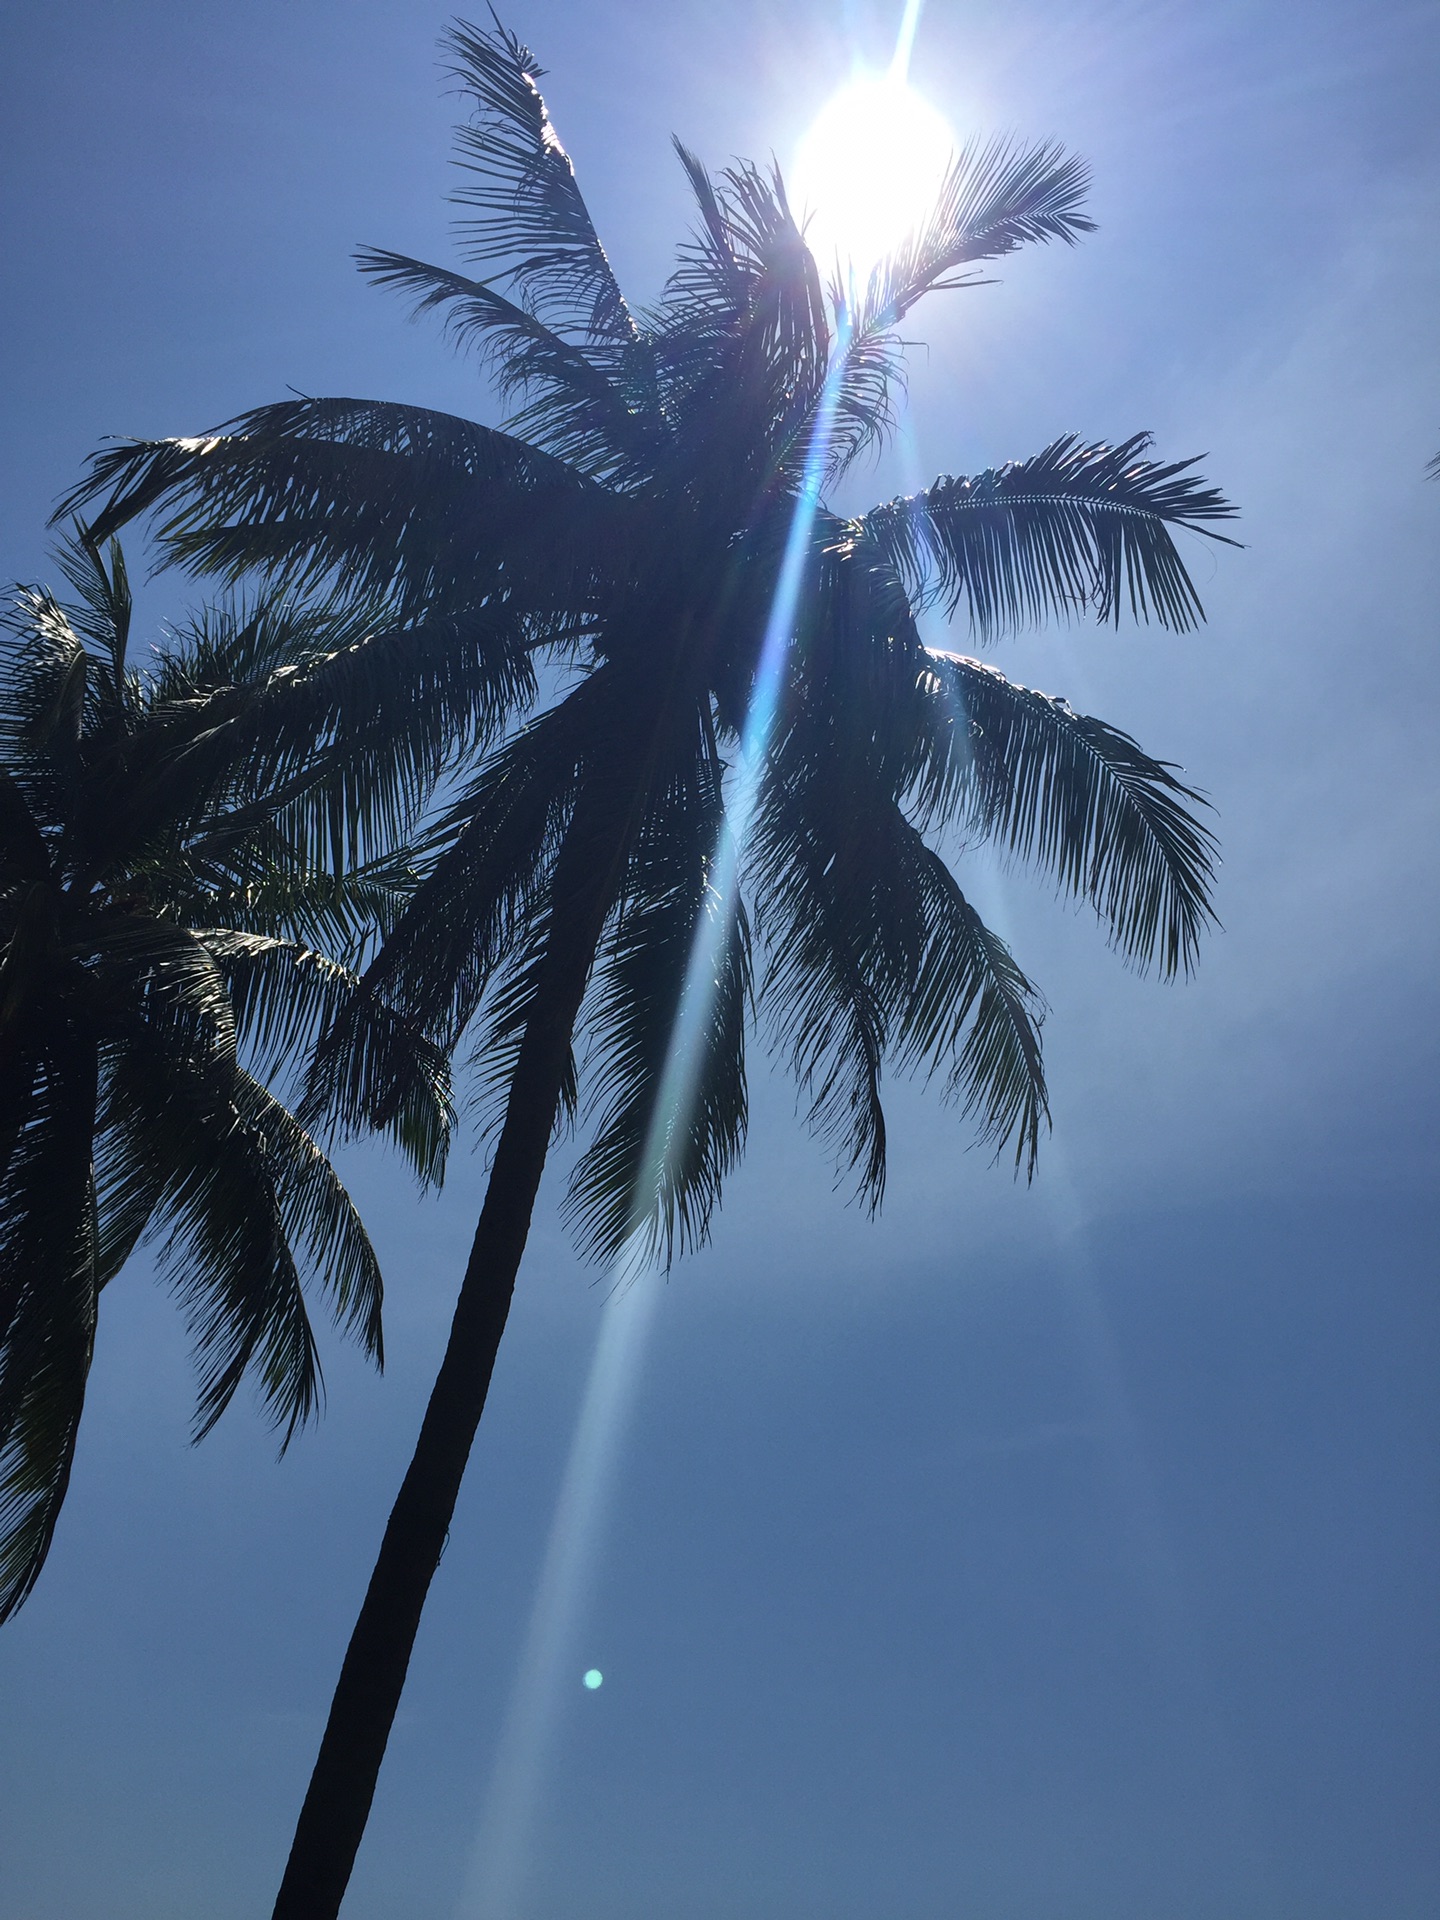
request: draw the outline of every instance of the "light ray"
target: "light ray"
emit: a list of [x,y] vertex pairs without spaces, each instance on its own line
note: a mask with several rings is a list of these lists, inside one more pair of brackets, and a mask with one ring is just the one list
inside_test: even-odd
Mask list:
[[[823,388],[759,654],[740,750],[712,866],[708,900],[696,930],[646,1141],[629,1232],[619,1255],[559,1493],[477,1840],[459,1907],[463,1920],[519,1920],[547,1760],[564,1699],[564,1675],[579,1664],[571,1657],[580,1611],[589,1586],[661,1284],[651,1262],[651,1209],[661,1191],[672,1142],[684,1137],[702,1073],[704,1042],[728,940],[733,936],[741,866],[751,833],[820,503],[846,346],[843,335],[837,338]],[[890,78],[903,84],[924,0],[906,0]]]
[[711,872],[710,897],[697,927],[647,1136],[629,1232],[618,1259],[561,1485],[478,1838],[459,1908],[466,1920],[518,1920],[547,1759],[563,1700],[580,1610],[587,1592],[660,1288],[651,1258],[651,1210],[661,1189],[672,1141],[684,1136],[703,1067],[703,1047],[727,943],[733,932],[741,863],[750,835],[808,561],[830,444],[844,345],[840,338],[827,373],[762,641],[738,761]]
[[659,1289],[658,1276],[643,1261],[626,1270],[629,1242],[617,1265],[617,1286],[607,1302],[550,1529],[545,1555],[492,1773],[490,1790],[458,1911],[470,1920],[512,1920],[519,1913],[545,1768],[566,1691],[564,1676],[579,1663],[570,1657],[581,1607],[585,1599]]
[[906,0],[889,73],[892,81],[903,84],[907,78],[915,38],[924,6],[924,0]]

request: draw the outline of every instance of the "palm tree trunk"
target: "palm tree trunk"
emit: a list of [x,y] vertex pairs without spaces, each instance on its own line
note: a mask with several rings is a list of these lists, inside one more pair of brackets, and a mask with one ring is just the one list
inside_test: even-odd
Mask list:
[[412,1460],[389,1518],[376,1565],[347,1651],[273,1914],[275,1920],[336,1920],[362,1837],[431,1579],[441,1556],[503,1333],[568,1066],[573,1030],[607,910],[615,858],[599,860],[572,827],[558,864],[544,971],[520,1046],[500,1137],[447,1345]]

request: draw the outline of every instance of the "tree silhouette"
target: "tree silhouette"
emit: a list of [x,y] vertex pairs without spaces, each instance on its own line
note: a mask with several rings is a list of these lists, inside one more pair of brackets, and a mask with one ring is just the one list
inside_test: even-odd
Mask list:
[[[377,1067],[357,1025],[375,1007],[448,1054],[468,1036],[494,1105],[492,1169],[444,1360],[350,1645],[275,1911],[278,1920],[334,1916],[342,1898],[486,1393],[550,1140],[566,1113],[589,1121],[568,1204],[583,1243],[601,1256],[638,1243],[663,1258],[703,1238],[746,1129],[745,1039],[756,1021],[793,1065],[811,1116],[873,1205],[884,1183],[883,1066],[935,1071],[989,1140],[1031,1169],[1046,1114],[1036,990],[963,894],[945,850],[986,840],[1035,865],[1096,908],[1120,952],[1169,976],[1190,966],[1206,919],[1212,845],[1190,789],[1122,732],[919,637],[920,610],[965,611],[978,638],[1048,618],[1137,616],[1182,631],[1201,616],[1173,531],[1216,532],[1233,510],[1184,463],[1156,464],[1142,435],[1108,447],[1062,437],[1037,455],[844,517],[825,505],[841,475],[892,429],[904,379],[900,325],[925,293],[970,284],[972,264],[1087,231],[1084,167],[1052,145],[975,144],[956,156],[928,219],[858,289],[822,279],[775,174],[738,164],[714,179],[681,147],[699,221],[656,307],[637,313],[624,301],[537,88],[542,69],[510,33],[456,25],[446,43],[473,116],[458,132],[460,245],[480,278],[372,248],[363,271],[443,318],[514,406],[504,430],[394,403],[302,398],[255,410],[203,439],[130,443],[100,453],[79,499],[103,502],[103,528],[154,508],[163,552],[198,569],[385,595],[412,618],[449,622],[474,686],[511,715],[504,737],[457,768],[423,883],[321,1048],[312,1085],[357,1127],[387,1123],[409,1095],[406,1074]],[[684,1097],[665,1104],[677,1030],[687,1035]],[[536,701],[536,661],[559,691]]]

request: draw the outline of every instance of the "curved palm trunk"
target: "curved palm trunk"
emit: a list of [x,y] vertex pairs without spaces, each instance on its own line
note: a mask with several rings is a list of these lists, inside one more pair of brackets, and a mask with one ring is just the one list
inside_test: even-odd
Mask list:
[[381,1548],[346,1654],[273,1914],[275,1920],[335,1920],[363,1834],[429,1586],[443,1550],[507,1316],[567,1071],[572,1034],[607,910],[613,861],[597,860],[572,827],[556,878],[552,928],[541,985],[521,1043],[486,1193],[445,1351],[413,1457],[387,1524]]

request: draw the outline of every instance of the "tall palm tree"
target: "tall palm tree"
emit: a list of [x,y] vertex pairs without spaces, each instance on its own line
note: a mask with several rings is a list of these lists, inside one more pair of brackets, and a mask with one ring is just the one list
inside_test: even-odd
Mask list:
[[[1211,533],[1233,510],[1184,463],[1154,464],[1140,435],[1112,447],[1061,438],[1037,455],[844,517],[824,505],[838,479],[891,429],[903,375],[900,324],[926,292],[968,284],[971,264],[1085,232],[1085,168],[1053,146],[973,145],[954,159],[931,215],[857,291],[822,280],[776,174],[739,164],[715,179],[681,147],[699,223],[656,307],[634,313],[622,296],[536,85],[542,70],[512,34],[457,25],[446,43],[474,114],[458,134],[462,246],[479,277],[368,249],[362,270],[445,316],[453,339],[478,352],[515,408],[503,430],[394,403],[302,398],[259,409],[200,439],[124,444],[101,452],[77,500],[100,501],[104,529],[155,508],[162,552],[200,569],[386,595],[415,619],[516,622],[526,658],[551,660],[553,697],[526,709],[513,655],[477,641],[464,656],[492,698],[516,691],[509,733],[454,778],[424,882],[321,1047],[311,1086],[357,1125],[385,1123],[407,1098],[407,1075],[375,1068],[358,1023],[376,1006],[448,1054],[468,1035],[494,1101],[491,1173],[445,1356],[350,1645],[275,1910],[277,1920],[317,1920],[337,1913],[359,1844],[415,1635],[483,1407],[549,1144],[566,1113],[592,1121],[568,1201],[583,1242],[602,1256],[637,1240],[663,1258],[703,1238],[746,1131],[745,1038],[758,1019],[794,1066],[810,1112],[872,1205],[884,1185],[883,1065],[937,1070],[984,1135],[1030,1171],[1046,1116],[1036,989],[963,895],[947,855],[985,840],[1037,865],[1094,906],[1118,949],[1169,976],[1190,967],[1207,916],[1212,844],[1189,789],[1127,736],[970,658],[922,644],[916,617],[929,604],[966,614],[977,637],[1048,617],[1149,618],[1185,630],[1201,613],[1173,531]],[[684,1099],[664,1105],[677,1027],[689,1034]]]
[[[367,631],[337,632],[334,616],[277,600],[204,614],[143,672],[130,659],[131,594],[118,542],[106,553],[82,529],[59,556],[79,601],[67,607],[42,588],[18,594],[0,658],[0,1622],[21,1606],[41,1572],[70,1476],[102,1292],[146,1233],[161,1237],[161,1262],[179,1297],[200,1368],[197,1437],[212,1426],[248,1373],[286,1441],[317,1406],[321,1376],[301,1279],[307,1269],[368,1355],[381,1360],[381,1273],[359,1218],[324,1153],[275,1090],[351,992],[370,937],[402,908],[412,877],[399,858],[315,866],[312,850],[339,836],[353,844],[392,825],[383,783],[346,806],[349,753],[317,754],[336,697],[356,694],[354,663],[377,650]],[[410,1094],[392,1129],[421,1170],[433,1171],[449,1132],[444,1058],[372,1023],[371,1039],[406,1051]]]

